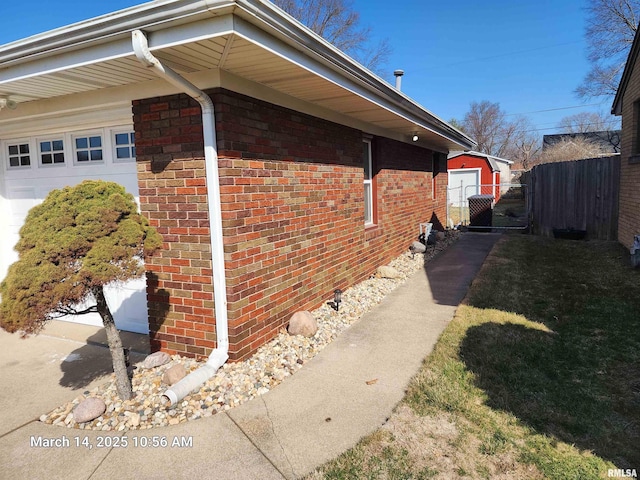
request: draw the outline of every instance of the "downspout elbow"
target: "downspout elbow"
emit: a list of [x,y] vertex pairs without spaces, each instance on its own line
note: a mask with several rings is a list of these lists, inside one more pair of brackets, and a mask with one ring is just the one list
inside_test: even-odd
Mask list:
[[146,35],[140,30],[134,30],[132,33],[132,43],[134,52],[139,61],[148,67],[154,69],[159,76],[163,78],[176,87],[196,100],[201,106],[203,115],[214,115],[214,107],[211,98],[183,77],[171,69],[163,65],[161,61],[151,53]]

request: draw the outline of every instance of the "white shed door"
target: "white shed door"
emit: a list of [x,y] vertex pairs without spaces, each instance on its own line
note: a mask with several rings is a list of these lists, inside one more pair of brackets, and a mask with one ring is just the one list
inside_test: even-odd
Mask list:
[[[51,190],[74,185],[86,179],[99,179],[117,182],[138,199],[138,191],[135,155],[130,129],[103,128],[86,133],[53,135],[49,137],[37,137],[0,142],[0,158],[2,165],[2,207],[3,213],[0,217],[0,278],[4,278],[10,264],[17,260],[17,254],[13,249],[19,238],[19,232],[29,210],[42,201]],[[119,329],[148,334],[148,324],[145,279],[138,279],[119,286],[106,288],[108,303]],[[98,313],[84,315],[66,317],[62,320],[98,326],[103,325]],[[126,137],[130,138],[129,143],[125,144]]]
[[458,169],[456,170],[449,170],[449,203],[456,207],[465,206],[469,196],[475,195],[480,193],[480,169]]

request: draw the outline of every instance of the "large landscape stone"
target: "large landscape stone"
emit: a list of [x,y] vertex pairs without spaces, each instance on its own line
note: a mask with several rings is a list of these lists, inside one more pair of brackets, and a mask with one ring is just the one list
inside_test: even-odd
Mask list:
[[414,241],[410,246],[410,250],[415,253],[424,253],[426,250],[426,246],[422,243],[418,241]]
[[290,335],[302,335],[308,337],[312,337],[318,330],[317,322],[311,313],[307,311],[300,311],[293,314],[289,322],[288,331]]
[[165,371],[165,372],[162,378],[162,382],[168,385],[173,385],[184,378],[187,373],[185,367],[181,364],[176,364]]
[[379,278],[383,278],[394,279],[400,278],[400,273],[394,268],[390,266],[379,266],[377,270],[377,275]]
[[106,404],[102,399],[95,397],[89,397],[76,406],[73,411],[73,417],[76,423],[84,423],[95,419],[102,415],[106,409]]
[[148,355],[145,359],[143,363],[143,368],[148,369],[160,366],[168,363],[171,359],[170,355],[164,352],[155,352],[155,353]]

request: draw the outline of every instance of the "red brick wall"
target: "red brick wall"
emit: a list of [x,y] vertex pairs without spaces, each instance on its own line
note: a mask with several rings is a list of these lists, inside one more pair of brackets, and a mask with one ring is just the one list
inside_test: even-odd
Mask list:
[[[374,227],[364,228],[362,148],[362,132],[224,90],[210,92],[215,103],[225,250],[231,360],[245,359],[284,327],[293,311],[316,308],[331,298],[334,288],[346,288],[374,273],[376,267],[399,255],[418,234],[419,222],[445,221],[447,172],[436,175],[437,199],[432,201],[432,151],[380,137],[372,139],[377,191],[377,221]],[[209,240],[206,215],[195,225],[183,223],[194,220],[189,213],[206,214],[201,152],[190,150],[201,140],[194,128],[199,124],[199,112],[190,107],[192,103],[180,96],[135,103],[134,108],[136,124],[142,210],[165,236],[167,249],[149,263],[153,278],[149,293],[152,327],[154,347],[189,354],[199,354],[212,347],[215,336],[211,296]],[[165,192],[179,200],[196,200],[192,210],[169,209]],[[154,173],[154,162],[170,161],[165,168]],[[180,100],[187,103],[176,109],[172,105]],[[162,312],[168,297],[168,312]]]
[[640,234],[640,135],[638,135],[640,118],[634,118],[634,103],[640,101],[640,63],[636,61],[630,80],[624,93],[622,104],[622,133],[621,150],[619,206],[618,240],[627,247],[632,247],[634,236]]
[[136,139],[138,179],[141,210],[164,238],[163,250],[147,261],[147,289],[149,313],[150,340],[152,349],[191,356],[204,355],[215,346],[215,325],[213,317],[213,294],[208,212],[206,197],[202,128],[200,107],[184,95],[134,101],[133,108]]

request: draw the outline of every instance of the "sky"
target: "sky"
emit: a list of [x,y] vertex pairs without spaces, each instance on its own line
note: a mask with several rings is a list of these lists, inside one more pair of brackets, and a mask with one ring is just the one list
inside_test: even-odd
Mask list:
[[[362,24],[371,27],[374,42],[387,37],[392,50],[386,80],[393,84],[393,70],[403,68],[402,91],[443,120],[462,119],[472,102],[490,101],[499,103],[508,116],[525,115],[530,121],[535,134],[558,133],[557,125],[563,117],[586,111],[598,111],[609,115],[612,99],[596,99],[584,101],[573,93],[589,69],[585,38],[586,0],[460,0],[452,1],[430,0],[352,0],[355,9],[360,13]],[[25,1],[3,0],[0,12],[6,20],[0,32],[0,45],[49,30],[144,2],[133,0],[35,0]]]

